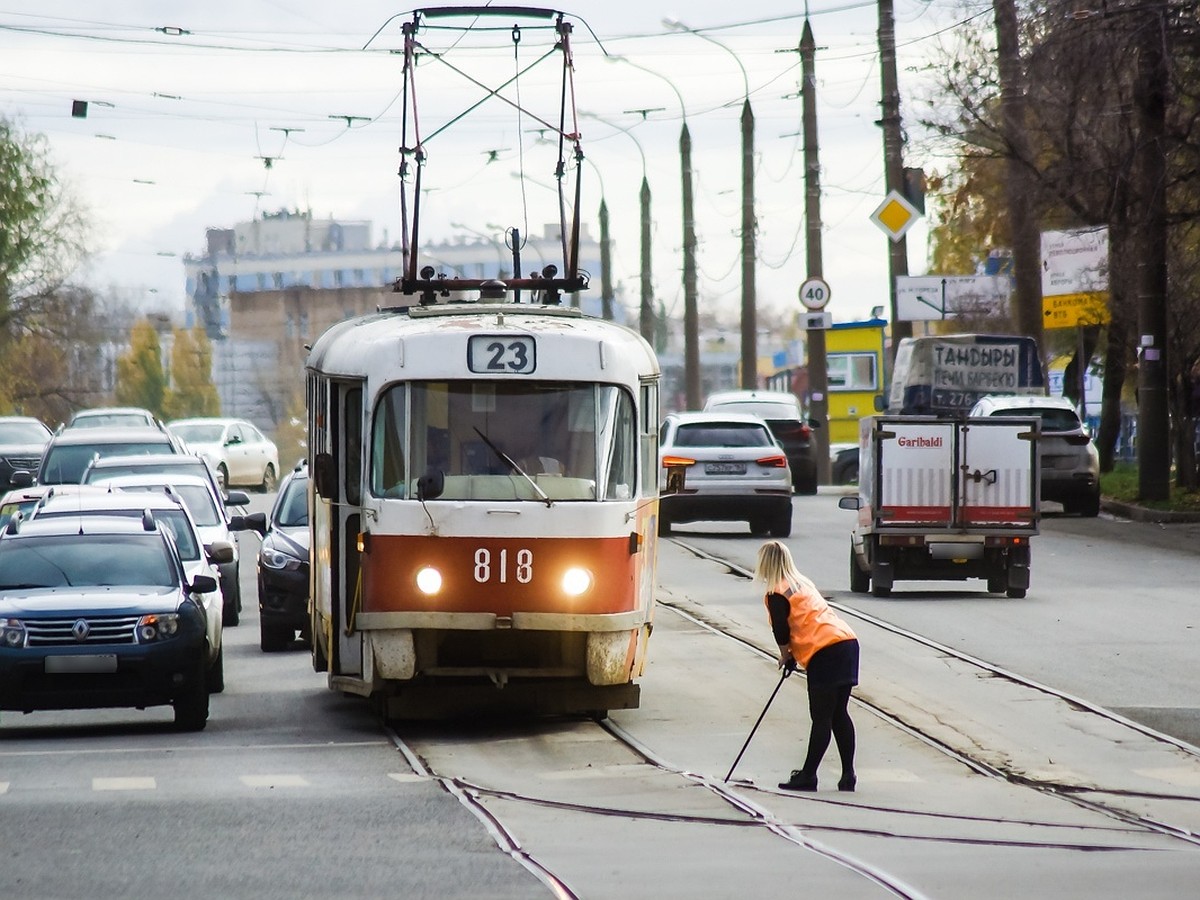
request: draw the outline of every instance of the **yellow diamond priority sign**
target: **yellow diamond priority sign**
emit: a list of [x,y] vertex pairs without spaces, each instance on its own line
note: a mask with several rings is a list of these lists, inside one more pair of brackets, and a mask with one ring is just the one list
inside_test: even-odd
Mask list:
[[921,213],[899,192],[893,189],[885,198],[878,208],[871,214],[870,219],[895,242],[899,241],[907,231],[916,221]]

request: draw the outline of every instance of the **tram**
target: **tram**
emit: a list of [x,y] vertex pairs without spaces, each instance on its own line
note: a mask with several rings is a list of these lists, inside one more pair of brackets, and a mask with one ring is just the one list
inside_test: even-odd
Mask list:
[[315,669],[327,671],[330,688],[377,698],[387,716],[416,718],[517,708],[542,713],[603,713],[610,709],[636,707],[652,620],[657,516],[658,363],[641,336],[619,324],[588,318],[575,308],[544,304],[475,302],[416,306],[345,321],[324,334],[312,347],[307,366],[312,504],[312,644]]

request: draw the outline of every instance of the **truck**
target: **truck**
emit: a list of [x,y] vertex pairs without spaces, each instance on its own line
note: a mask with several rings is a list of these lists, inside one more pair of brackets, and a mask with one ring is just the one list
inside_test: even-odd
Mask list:
[[965,416],[981,397],[993,394],[1016,395],[1046,395],[1046,380],[1036,339],[1023,335],[973,334],[931,335],[902,339],[897,346],[887,407],[888,413],[908,415]]
[[858,519],[850,537],[850,590],[880,597],[889,596],[896,581],[985,579],[988,591],[1022,599],[1030,584],[1031,538],[1039,532],[1039,419],[1035,417],[982,417],[891,415],[865,416],[860,422],[858,493],[840,498],[839,507],[858,511]]

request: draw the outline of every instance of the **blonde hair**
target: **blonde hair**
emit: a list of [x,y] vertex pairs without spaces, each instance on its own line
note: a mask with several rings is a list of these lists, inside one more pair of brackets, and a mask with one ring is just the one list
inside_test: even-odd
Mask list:
[[781,582],[785,582],[795,590],[802,586],[806,586],[815,590],[815,584],[800,572],[797,568],[789,548],[779,540],[768,540],[759,548],[755,571],[755,579],[766,582],[769,589],[774,589]]

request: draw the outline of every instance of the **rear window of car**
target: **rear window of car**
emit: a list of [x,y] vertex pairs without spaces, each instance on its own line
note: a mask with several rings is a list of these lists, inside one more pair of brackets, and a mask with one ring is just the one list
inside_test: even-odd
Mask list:
[[1060,432],[1077,431],[1081,429],[1081,423],[1078,417],[1073,411],[1059,408],[1029,408],[999,409],[993,412],[993,416],[1036,416],[1041,418],[1041,427],[1043,432]]
[[52,447],[44,461],[39,481],[44,484],[81,483],[86,468],[93,457],[164,453],[172,452],[171,444],[165,440],[161,442],[139,442],[104,444],[90,444]]
[[678,447],[724,447],[729,448],[770,446],[773,441],[765,428],[757,425],[736,423],[706,424],[686,424],[679,426],[673,443]]
[[736,412],[750,414],[766,419],[796,419],[800,416],[798,408],[792,404],[768,402],[731,402],[714,405],[714,409],[719,409],[725,412]]

